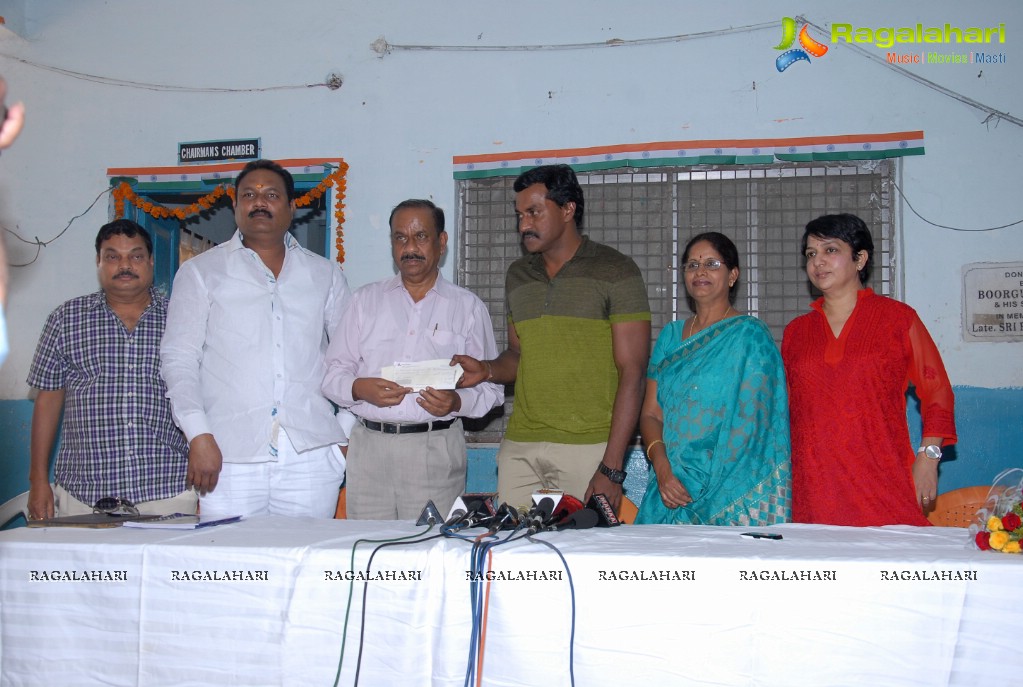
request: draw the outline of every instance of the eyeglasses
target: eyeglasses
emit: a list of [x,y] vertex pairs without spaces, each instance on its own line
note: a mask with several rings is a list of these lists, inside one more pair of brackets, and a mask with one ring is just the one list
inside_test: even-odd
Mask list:
[[723,265],[722,261],[715,259],[709,259],[702,263],[694,260],[686,263],[683,268],[685,272],[696,272],[702,267],[709,271],[715,271],[721,268]]
[[114,516],[129,515],[138,516],[139,512],[135,505],[129,500],[121,497],[103,497],[97,501],[93,508],[93,512],[97,514],[105,514]]

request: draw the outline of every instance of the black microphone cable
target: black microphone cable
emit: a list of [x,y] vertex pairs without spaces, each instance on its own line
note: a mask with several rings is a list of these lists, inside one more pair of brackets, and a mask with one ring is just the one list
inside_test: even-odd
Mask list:
[[[384,544],[395,543],[403,543],[412,544],[437,538],[442,535],[436,534],[429,537],[425,537],[434,527],[436,523],[431,523],[425,531],[403,537],[388,539],[360,539],[355,541],[352,546],[350,559],[349,570],[354,573],[354,561],[356,550],[359,544],[366,543]],[[347,632],[355,582],[354,578],[349,588],[342,631],[342,639],[337,669],[334,682],[334,687],[338,686],[343,665],[347,636]],[[365,619],[365,589],[364,587],[363,608],[363,624]],[[369,566],[372,559],[372,554],[367,565],[366,573],[370,573]],[[361,661],[361,645],[362,635],[360,631],[360,649],[359,656]],[[358,668],[357,666],[356,679],[356,685],[358,678]],[[364,581],[368,584],[368,580]]]
[[575,687],[574,672],[574,642],[576,623],[576,604],[573,578],[568,563],[561,551],[555,546],[549,542],[542,539],[534,538],[533,534],[527,534],[526,537],[530,542],[542,544],[553,550],[561,560],[567,575],[570,588],[571,616],[569,647],[569,660],[570,686]]
[[[495,516],[498,526],[496,530],[492,524],[491,530],[478,536],[470,553],[470,615],[472,622],[465,680],[464,687],[471,687],[474,680],[479,684],[482,678],[483,655],[486,631],[486,616],[489,605],[489,592],[491,580],[487,579],[487,573],[492,568],[493,548],[523,538],[518,521],[512,523],[507,516],[515,512],[503,505]],[[503,539],[498,539],[497,534],[501,523],[516,524],[515,528]]]
[[[545,524],[550,518],[555,505],[553,499],[545,497],[519,519],[510,516],[515,512],[502,505],[496,514],[489,519],[493,524],[489,530],[474,537],[460,534],[456,530],[481,523],[461,521],[445,523],[441,530],[445,536],[473,542],[469,558],[471,628],[467,659],[464,687],[472,687],[474,682],[482,682],[483,651],[485,640],[485,618],[489,602],[490,579],[488,579],[488,563],[492,563],[494,547],[523,539],[543,529]],[[497,534],[503,523],[514,524],[514,528],[504,539],[498,539]]]
[[[353,687],[358,687],[363,651],[366,620],[366,612],[369,580],[368,575],[364,582],[364,589],[362,602],[359,644]],[[373,559],[379,551],[385,548],[395,546],[405,546],[435,539],[442,537],[442,532],[434,535],[411,541],[409,537],[384,542],[375,547],[367,561],[366,572],[370,572]],[[426,534],[434,525],[430,525],[429,529],[421,534]]]

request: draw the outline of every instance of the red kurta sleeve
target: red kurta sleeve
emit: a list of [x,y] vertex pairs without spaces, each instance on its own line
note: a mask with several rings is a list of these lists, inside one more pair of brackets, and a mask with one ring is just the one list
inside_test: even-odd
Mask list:
[[955,444],[957,440],[954,415],[954,394],[939,352],[928,332],[915,312],[908,333],[912,356],[908,373],[909,381],[913,384],[920,399],[923,424],[922,436],[943,437],[943,445]]

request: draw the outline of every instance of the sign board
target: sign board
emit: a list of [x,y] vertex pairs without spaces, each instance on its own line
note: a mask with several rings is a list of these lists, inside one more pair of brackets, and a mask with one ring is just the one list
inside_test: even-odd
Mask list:
[[975,263],[966,265],[962,268],[963,284],[963,338],[965,342],[988,341],[1023,341],[1023,262],[1007,263]]
[[260,159],[260,139],[254,139],[243,139],[197,142],[184,142],[178,144],[178,164],[189,164]]

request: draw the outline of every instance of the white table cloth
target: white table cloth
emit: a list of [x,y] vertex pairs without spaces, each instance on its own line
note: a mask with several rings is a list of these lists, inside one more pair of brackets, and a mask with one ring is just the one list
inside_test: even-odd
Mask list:
[[[782,533],[782,541],[739,536],[750,528],[635,526],[538,535],[561,549],[571,570],[577,610],[573,669],[576,685],[1000,685],[1014,672],[1023,631],[1023,557],[970,549],[965,530],[946,528],[851,528],[787,524],[759,530]],[[154,685],[332,685],[337,668],[350,583],[344,580],[355,540],[405,536],[426,530],[407,523],[324,521],[270,516],[196,531],[20,529],[0,533],[0,684],[13,686],[55,684]],[[393,579],[370,581],[358,685],[463,685],[471,626],[469,594],[469,544],[455,539],[434,540],[379,550],[371,571],[388,571]],[[562,561],[547,547],[524,541],[495,548],[492,569],[506,578],[537,570],[532,580],[500,579],[491,584],[482,685],[568,685],[571,594]],[[355,685],[364,584],[356,582],[340,684]],[[373,544],[357,547],[355,570],[365,570]]]

